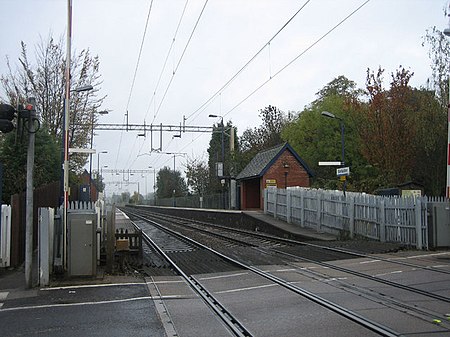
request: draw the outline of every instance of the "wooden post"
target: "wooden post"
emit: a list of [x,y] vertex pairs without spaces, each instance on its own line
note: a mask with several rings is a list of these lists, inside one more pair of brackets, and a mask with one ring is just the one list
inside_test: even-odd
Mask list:
[[107,247],[106,254],[107,254],[106,259],[106,271],[110,274],[113,270],[114,255],[115,245],[115,205],[112,205],[111,210],[107,217],[107,242],[106,249]]

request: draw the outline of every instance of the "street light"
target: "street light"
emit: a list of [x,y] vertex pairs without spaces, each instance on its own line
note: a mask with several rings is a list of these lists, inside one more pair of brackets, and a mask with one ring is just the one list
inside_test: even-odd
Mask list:
[[[224,176],[224,129],[223,116],[219,115],[211,114],[208,116],[211,118],[220,118],[221,120],[221,152],[222,170],[222,176]],[[223,188],[222,193],[223,205],[224,210],[225,208],[225,194],[224,185]]]
[[[91,130],[90,147],[91,151],[93,148],[94,128],[94,112],[91,112]],[[90,155],[89,164],[90,162],[89,173],[89,188],[91,192],[92,186],[92,152]],[[109,113],[109,111],[105,110],[106,111],[102,111],[96,112],[101,115],[105,115]],[[89,199],[91,202],[91,193],[89,193]]]
[[[341,167],[345,167],[345,138],[344,136],[345,132],[345,128],[343,119],[329,112],[325,111],[324,110],[321,114],[325,117],[336,119],[340,120],[341,138]],[[347,179],[345,178],[343,188],[343,192],[345,197]]]
[[98,152],[97,169],[97,199],[98,197],[98,190],[100,186],[100,154],[105,154],[109,152],[105,151],[100,151],[102,152]]
[[[449,91],[448,114],[448,130],[447,144],[448,142],[447,151],[447,169],[446,190],[446,198],[450,198],[450,147],[450,76],[449,79]],[[444,28],[444,35],[450,37],[450,28],[446,28],[445,30]]]

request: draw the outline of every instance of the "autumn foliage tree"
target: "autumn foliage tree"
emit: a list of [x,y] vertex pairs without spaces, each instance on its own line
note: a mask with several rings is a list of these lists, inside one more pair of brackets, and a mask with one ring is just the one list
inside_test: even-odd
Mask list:
[[386,90],[383,86],[383,69],[379,68],[377,72],[367,71],[366,87],[369,100],[363,116],[362,121],[359,126],[360,134],[362,140],[361,144],[365,158],[383,173],[387,183],[399,183],[411,180],[414,168],[416,148],[415,140],[416,128],[413,115],[417,112],[412,99],[413,90],[408,84],[413,75],[410,71],[400,67],[396,72],[391,74],[390,90]]

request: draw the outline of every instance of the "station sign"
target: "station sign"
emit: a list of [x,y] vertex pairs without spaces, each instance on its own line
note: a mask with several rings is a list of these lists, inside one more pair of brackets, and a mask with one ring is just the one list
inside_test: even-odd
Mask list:
[[339,168],[336,170],[337,176],[349,176],[350,174],[350,168],[348,167],[341,167],[343,168]]
[[277,183],[276,179],[266,179],[266,187],[277,187]]

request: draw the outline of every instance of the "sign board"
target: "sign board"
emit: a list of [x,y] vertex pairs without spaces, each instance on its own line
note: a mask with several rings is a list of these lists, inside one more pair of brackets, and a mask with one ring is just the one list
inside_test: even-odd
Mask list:
[[266,179],[266,187],[277,187],[277,183],[276,179]]
[[421,194],[421,190],[402,190],[402,197],[420,197],[422,193]]
[[319,161],[318,164],[320,166],[341,166],[342,164],[342,162],[338,161]]
[[223,171],[223,163],[221,162],[217,162],[215,163],[216,169],[216,174],[218,177],[222,177],[224,176]]
[[346,176],[350,175],[350,168],[348,167],[341,167],[343,168],[339,168],[335,171],[337,172],[337,176]]

